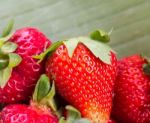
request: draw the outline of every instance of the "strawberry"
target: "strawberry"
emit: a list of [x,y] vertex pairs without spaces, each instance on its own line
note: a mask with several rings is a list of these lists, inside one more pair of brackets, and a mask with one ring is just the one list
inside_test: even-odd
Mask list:
[[9,34],[11,26],[10,24],[8,30],[5,30],[2,36],[3,36],[0,40],[0,69],[0,103],[12,103],[21,101],[25,101],[29,100],[29,96],[31,96],[32,92],[37,80],[40,76],[43,71],[43,62],[37,64],[37,60],[32,57],[35,55],[37,55],[44,51],[51,43],[42,32],[35,28],[30,27],[26,27],[18,30],[13,33],[14,34]]
[[[48,103],[49,104],[51,105],[53,100],[52,101],[55,92],[54,91],[54,86],[50,87],[50,85],[48,77],[44,75],[42,75],[39,80],[37,84],[33,95],[33,99],[30,104],[31,105],[19,104],[12,104],[7,106],[3,109],[1,113],[1,117],[0,119],[1,123],[58,123],[58,119],[56,115],[54,114],[52,109],[47,107]],[[43,87],[45,87],[45,90],[43,90]]]
[[2,114],[2,119],[1,123],[58,123],[58,120],[56,116],[52,114],[48,109],[47,111],[47,108],[40,106],[42,107],[31,106],[33,105],[29,106],[22,104],[12,104],[14,105],[9,105],[3,109]]
[[147,60],[139,55],[135,55],[127,57],[126,57],[118,61],[118,70],[119,68],[118,75],[116,81],[115,89],[114,104],[113,111],[113,115],[119,122],[124,123],[150,123],[150,76],[148,75],[150,71],[149,66],[150,66]]
[[49,56],[46,65],[46,73],[52,81],[54,80],[57,89],[60,95],[81,112],[82,116],[91,120],[92,123],[107,123],[109,119],[112,105],[112,94],[114,82],[116,75],[117,62],[115,54],[110,47],[104,43],[109,40],[108,34],[103,31],[96,31],[91,34],[91,38],[83,37],[75,38],[64,41],[60,41],[53,44],[46,52],[36,57],[38,58],[43,57],[49,52]]
[[111,119],[107,122],[110,123],[117,123],[113,120]]

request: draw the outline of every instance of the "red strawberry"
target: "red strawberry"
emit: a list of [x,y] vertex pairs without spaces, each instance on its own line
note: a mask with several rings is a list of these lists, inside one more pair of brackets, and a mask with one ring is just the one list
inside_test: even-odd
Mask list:
[[108,123],[117,123],[113,120],[109,120]]
[[[51,104],[49,103],[53,98],[55,92],[54,91],[54,86],[52,86],[50,90],[50,84],[48,80],[50,79],[44,75],[42,75],[36,87],[33,97],[33,102],[32,100],[30,106],[22,104],[17,104],[9,105],[4,108],[1,113],[1,119],[0,117],[1,123],[58,123],[58,119],[57,116],[53,114],[52,109],[48,108],[46,104]],[[45,90],[43,90],[43,87],[45,87]]]
[[[116,82],[115,89],[114,105],[113,110],[113,115],[119,122],[124,123],[150,123],[150,76],[149,76],[145,73],[149,72],[150,68],[148,64],[147,60],[138,55],[134,55],[121,59],[118,63],[118,68],[119,70]],[[143,69],[143,64],[144,66],[144,72]]]
[[10,35],[7,36],[2,38],[1,39],[5,41],[2,42],[1,40],[2,46],[0,46],[0,49],[4,52],[1,52],[0,56],[0,60],[5,62],[0,63],[0,103],[9,103],[21,101],[28,100],[29,96],[31,96],[32,92],[37,80],[42,72],[43,72],[42,65],[43,67],[43,63],[37,63],[37,60],[33,58],[33,56],[39,54],[45,50],[51,43],[46,37],[43,33],[36,29],[31,27],[28,27],[17,30],[9,39]]
[[22,104],[12,104],[14,105],[10,105],[4,108],[2,112],[1,121],[2,119],[1,123],[58,123],[58,121],[57,117],[50,112],[50,110],[49,110],[43,106],[39,107],[39,106],[37,107],[33,105],[29,106]]
[[[93,40],[85,37],[81,37],[68,40],[54,44],[53,45],[56,45],[56,52],[54,46],[52,46],[49,52],[54,51],[49,57],[46,64],[46,72],[49,77],[54,80],[57,88],[61,96],[65,98],[68,102],[80,111],[83,117],[90,119],[92,123],[106,123],[108,122],[112,105],[112,94],[114,82],[116,76],[116,72],[117,64],[116,56],[112,50],[105,44],[99,41],[94,41],[97,40],[108,41],[108,35],[102,31],[97,31],[92,34],[92,38],[96,40]],[[60,46],[56,44],[62,45]]]

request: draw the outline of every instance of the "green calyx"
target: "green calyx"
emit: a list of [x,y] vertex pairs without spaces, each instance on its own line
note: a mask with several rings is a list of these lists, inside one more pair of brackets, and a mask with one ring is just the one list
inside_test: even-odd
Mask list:
[[14,22],[14,20],[10,20],[6,27],[4,29],[2,33],[2,37],[7,37],[9,35],[13,28]]
[[13,68],[19,65],[22,59],[21,58],[19,55],[14,53],[17,48],[17,44],[14,43],[9,41],[10,37],[11,39],[12,34],[10,33],[12,29],[13,25],[13,21],[10,21],[9,23],[4,30],[0,39],[0,87],[3,88],[4,88],[7,82],[11,76],[11,75]]
[[66,107],[67,112],[67,116],[66,120],[67,118],[67,123],[72,123],[76,120],[80,119],[81,117],[81,113],[75,108],[69,105],[67,106]]
[[113,51],[106,43],[107,42],[111,41],[110,40],[109,34],[102,30],[97,30],[93,32],[90,35],[90,37],[83,37],[73,38],[66,41],[64,41],[65,46],[67,47],[69,56],[72,57],[72,55],[74,51],[78,44],[78,43],[82,43],[97,57],[105,63],[107,64],[111,64],[111,57],[110,52]]
[[39,55],[35,56],[32,57],[39,60],[40,63],[46,56],[48,56],[49,55],[57,49],[60,45],[64,44],[66,47],[68,51],[69,56],[72,57],[72,55],[74,51],[78,44],[78,43],[82,43],[97,57],[105,63],[107,64],[111,64],[111,57],[110,52],[113,51],[106,43],[107,42],[109,42],[110,38],[109,39],[109,34],[101,30],[97,30],[93,32],[92,32],[90,36],[91,37],[82,37],[74,38],[63,41],[59,41],[55,42],[44,52]]
[[67,117],[66,118],[62,117],[60,118],[59,123],[90,123],[90,121],[88,119],[84,118],[81,117],[81,114],[77,109],[70,105],[67,105],[66,107],[67,113]]
[[92,123],[88,120],[89,119],[83,118],[80,119],[75,121],[74,123]]
[[64,42],[65,46],[67,47],[69,56],[72,57],[72,55],[74,51],[75,48],[77,47],[78,43],[83,43],[88,49],[89,47],[89,49],[94,55],[100,59],[105,63],[107,64],[111,64],[111,58],[110,51],[113,51],[109,46],[104,43],[97,41],[91,39],[86,37],[81,37],[77,38],[73,38],[68,40]]
[[67,110],[67,114],[66,118],[62,117],[62,111],[61,107],[60,110],[57,110],[56,102],[54,98],[55,94],[55,87],[54,82],[50,82],[49,78],[44,74],[42,74],[39,79],[35,87],[35,89],[33,95],[33,102],[35,102],[41,105],[45,105],[50,108],[53,112],[53,113],[57,115],[59,119],[59,123],[90,123],[90,121],[88,119],[84,118],[81,117],[81,114],[77,109],[70,105],[67,105],[65,109]]
[[54,98],[55,94],[55,87],[54,82],[50,82],[48,77],[44,74],[42,74],[39,79],[35,87],[35,89],[33,95],[33,102],[35,102],[41,105],[45,105],[49,107],[53,112],[53,113],[57,115],[59,119],[59,123],[90,123],[89,120],[85,119],[86,118],[81,118],[81,114],[77,109],[72,106],[68,105],[66,106],[67,114],[66,118],[62,117],[62,111],[61,107],[60,110],[57,110],[56,102]]
[[69,56],[72,57],[72,55],[74,51],[78,44],[79,43],[83,43],[94,55],[100,59],[105,63],[107,64],[111,64],[111,57],[110,52],[113,51],[113,50],[105,43],[110,41],[109,34],[102,30],[97,30],[95,31],[90,34],[90,38],[88,37],[83,37],[73,38],[66,41],[64,41],[65,46],[67,47]]
[[110,41],[110,38],[108,33],[102,30],[97,30],[95,31],[90,34],[90,38],[94,40],[100,41],[101,42],[106,43]]
[[38,62],[39,64],[42,60],[43,61],[44,58],[48,55],[55,51],[59,46],[63,44],[63,41],[59,41],[55,42],[44,52],[39,55],[38,55],[32,57],[39,60]]
[[33,95],[33,101],[43,105],[47,105],[49,107],[55,112],[57,109],[56,104],[54,99],[55,93],[55,87],[54,82],[52,83],[50,83],[50,81],[48,77],[44,74],[39,78],[39,79],[36,85]]

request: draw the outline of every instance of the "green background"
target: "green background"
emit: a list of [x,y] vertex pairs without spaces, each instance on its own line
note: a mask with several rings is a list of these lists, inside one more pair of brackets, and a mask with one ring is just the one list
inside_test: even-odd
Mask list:
[[0,26],[2,30],[4,26],[10,18],[15,18],[15,28],[18,28],[26,26],[32,26],[36,27],[40,29],[53,41],[64,39],[81,35],[87,35],[93,30],[100,28],[109,31],[113,28],[113,31],[111,35],[111,40],[110,44],[118,54],[119,58],[120,57],[137,53],[142,53],[150,57],[150,49],[149,51],[150,41],[150,0],[0,0]]

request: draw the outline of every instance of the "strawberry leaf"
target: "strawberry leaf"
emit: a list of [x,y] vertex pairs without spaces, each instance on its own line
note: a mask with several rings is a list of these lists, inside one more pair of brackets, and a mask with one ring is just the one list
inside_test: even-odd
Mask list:
[[83,43],[88,49],[89,47],[89,49],[93,54],[104,62],[104,63],[111,64],[111,59],[110,52],[113,51],[107,44],[93,40],[89,38],[85,37],[80,37],[78,38],[73,38],[66,41],[64,41],[64,43],[67,48],[69,56],[72,57],[72,55],[75,49],[78,44],[79,43]]
[[0,54],[0,70],[2,70],[8,66],[9,62],[9,56],[8,55]]
[[7,42],[4,44],[3,45],[1,48],[1,51],[4,53],[9,53],[14,52],[17,48],[17,44],[16,44],[12,42]]
[[77,109],[72,106],[68,105],[67,107],[66,105],[67,115],[67,123],[74,123],[75,120],[76,122],[76,120],[81,118],[81,114]]
[[14,20],[10,20],[8,24],[4,29],[2,35],[2,37],[5,37],[9,35],[12,29],[14,24]]
[[48,93],[40,102],[41,104],[45,104],[49,106],[53,111],[56,111],[57,109],[56,103],[54,99],[55,93],[55,86],[53,81],[52,86],[53,87],[51,87],[49,92]]
[[102,30],[97,30],[95,31],[90,34],[90,38],[94,40],[100,41],[105,43],[110,41],[110,39],[109,34]]
[[12,68],[17,66],[21,61],[21,57],[18,55],[14,53],[11,53],[7,55],[1,54],[0,55],[0,87],[3,88],[4,88],[4,87],[9,79],[11,75],[12,71]]
[[55,51],[59,46],[63,44],[63,41],[58,41],[56,42],[55,42],[44,52],[39,55],[33,56],[33,58],[40,60],[38,61],[39,63],[49,54]]
[[75,121],[74,123],[91,123],[88,119],[82,118],[80,119]]
[[4,42],[0,40],[0,48],[1,48]]
[[41,104],[49,106],[53,111],[56,111],[56,104],[54,99],[55,93],[55,86],[53,82],[51,87],[49,79],[44,73],[43,76],[42,74],[35,87],[35,89],[33,95],[33,101],[37,102]]
[[67,123],[67,122],[64,117],[62,117],[59,119],[59,123]]
[[9,53],[9,65],[8,66],[12,68],[17,66],[21,63],[22,59],[20,56],[20,55],[13,53]]
[[40,76],[40,78],[37,83],[35,87],[34,93],[33,96],[33,100],[35,101],[39,101],[37,102],[41,101],[41,99],[47,95],[49,91],[50,87],[49,80],[49,78],[44,74]]
[[89,123],[91,122],[87,119],[83,118],[81,118],[81,114],[77,109],[70,105],[67,105],[66,108],[67,112],[67,116],[66,119],[63,117],[60,118],[59,123]]
[[79,42],[79,39],[77,38],[74,38],[64,41],[64,43],[67,48],[69,56],[72,57],[73,53]]
[[12,33],[4,37],[0,38],[0,48],[4,43],[5,42],[6,42],[11,38],[13,34]]
[[12,36],[14,34],[10,33],[13,27],[14,22],[12,21],[14,20],[11,20],[4,30],[2,34],[2,37],[0,39],[0,87],[3,88],[4,88],[7,82],[11,76],[13,66],[14,67],[15,67],[20,64],[21,60],[22,60],[20,56],[17,54],[13,53],[17,48],[17,44],[13,43],[14,42],[9,42],[9,40]]
[[11,76],[12,68],[6,67],[8,68],[4,68],[6,69],[0,71],[0,87],[3,88],[4,88],[7,83],[7,82]]

